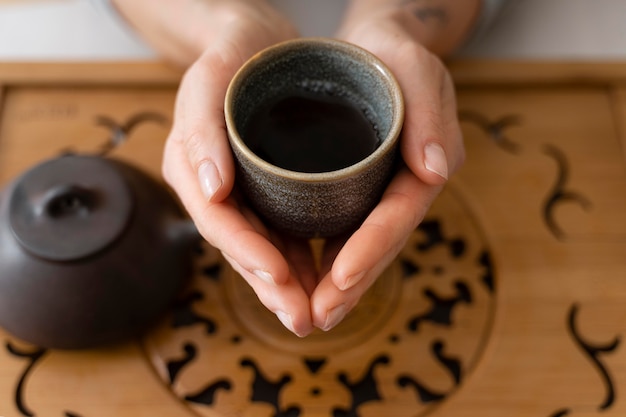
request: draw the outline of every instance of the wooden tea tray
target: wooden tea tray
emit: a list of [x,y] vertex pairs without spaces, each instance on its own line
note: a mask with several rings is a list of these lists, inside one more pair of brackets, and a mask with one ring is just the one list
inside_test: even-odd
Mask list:
[[[235,417],[420,417],[501,417],[626,416],[626,142],[626,63],[543,63],[455,62],[450,65],[459,90],[459,113],[466,139],[467,162],[441,195],[399,256],[344,323],[330,333],[317,332],[303,340],[287,333],[208,244],[199,249],[191,285],[159,325],[133,343],[84,352],[46,350],[20,341],[0,330],[0,417],[165,417],[178,416]],[[162,146],[168,132],[179,73],[158,64],[0,64],[0,183],[1,187],[32,165],[65,151],[94,152],[114,139],[119,142],[111,156],[130,161],[159,177]]]

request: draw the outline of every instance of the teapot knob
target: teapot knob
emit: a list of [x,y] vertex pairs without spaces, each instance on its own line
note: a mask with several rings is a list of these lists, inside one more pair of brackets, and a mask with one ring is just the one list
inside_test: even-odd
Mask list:
[[14,236],[23,248],[33,255],[52,261],[75,261],[94,254],[112,244],[126,229],[133,210],[133,198],[127,183],[115,167],[104,159],[84,156],[65,156],[44,163],[27,173],[17,181],[10,195],[9,222]]
[[92,190],[83,187],[79,185],[61,184],[49,190],[43,197],[40,202],[34,206],[34,212],[35,216],[40,218],[45,217],[52,219],[56,219],[68,216],[87,216],[97,206],[97,193]]

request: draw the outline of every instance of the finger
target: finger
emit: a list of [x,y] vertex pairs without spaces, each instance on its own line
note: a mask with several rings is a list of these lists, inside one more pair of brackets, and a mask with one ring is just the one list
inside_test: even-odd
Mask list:
[[432,185],[440,185],[446,182],[452,171],[451,165],[455,157],[460,140],[455,137],[450,137],[450,123],[456,123],[456,114],[452,122],[445,119],[442,93],[446,87],[446,71],[438,59],[417,45],[412,48],[414,62],[410,63],[412,71],[401,69],[396,73],[404,93],[406,110],[401,150],[403,158],[407,164],[416,175],[425,182]]
[[406,241],[408,237],[422,219],[428,208],[439,191],[440,187],[426,185],[417,178],[407,169],[396,176],[385,193],[379,205],[375,208],[362,225],[346,243],[337,256],[331,271],[332,280],[339,289],[346,290],[371,275],[378,276],[382,271],[395,257]]
[[[198,194],[203,196],[206,201],[215,202],[221,201],[229,195],[234,181],[234,165],[225,125],[223,103],[226,88],[231,70],[223,66],[208,54],[198,60],[187,72],[183,78],[176,100],[173,128],[168,140],[180,144],[185,151],[187,160],[182,162],[189,165],[193,174],[185,179],[189,184],[194,184]],[[171,170],[179,169],[181,166],[164,166],[164,175],[169,182],[173,175]],[[177,184],[171,184],[176,188]]]
[[357,44],[378,56],[390,69],[397,79],[405,99],[405,120],[401,144],[402,154],[411,170],[425,183],[433,185],[443,185],[464,160],[464,150],[461,132],[457,118],[455,93],[453,83],[449,73],[440,59],[416,41],[412,15],[403,13],[399,15],[392,8],[382,12],[372,21],[363,25],[357,25],[350,30],[342,30],[348,40]]
[[354,307],[358,302],[362,296],[375,281],[377,277],[373,275],[370,275],[348,290],[342,291],[334,284],[329,274],[323,278],[316,288],[311,298],[311,308],[312,322],[314,326],[324,331],[328,331],[337,326]]
[[207,241],[222,252],[225,258],[253,289],[261,301],[270,311],[274,312],[287,329],[301,337],[307,335],[312,329],[308,296],[298,281],[292,277],[287,262],[278,250],[266,237],[267,230],[257,230],[260,224],[248,220],[248,210],[240,210],[232,197],[220,203],[208,203],[198,195],[194,187],[186,186],[184,179],[193,175],[190,166],[182,164],[187,155],[181,145],[175,142],[168,142],[164,158],[164,164],[172,166],[180,166],[180,169],[172,170],[172,182],[178,185],[178,193],[200,232]]
[[447,70],[445,76],[446,80],[442,92],[442,114],[444,122],[444,129],[446,132],[446,139],[447,145],[444,147],[449,150],[447,156],[450,173],[455,173],[464,163],[466,155],[463,135],[459,120],[456,93],[451,75]]
[[228,254],[244,268],[262,280],[279,285],[286,281],[289,274],[289,269],[286,261],[277,248],[250,223],[238,208],[232,197],[220,203],[208,203],[190,180],[194,176],[191,166],[185,163],[187,155],[182,145],[174,141],[168,141],[164,155],[164,167],[174,167],[169,169],[170,175],[169,181],[175,189],[186,209],[195,223],[201,235],[212,245],[224,253]]
[[225,254],[225,258],[233,267],[248,283],[254,291],[261,302],[267,309],[273,312],[284,326],[293,333],[300,337],[310,334],[313,329],[310,312],[310,306],[308,296],[298,281],[292,276],[280,286],[276,286],[259,280],[244,267],[238,264],[236,260]]
[[258,216],[258,215],[244,205],[239,207],[241,213],[257,232],[273,243],[280,253],[285,257],[290,268],[291,274],[296,277],[301,284],[308,296],[313,292],[318,280],[318,274],[310,244],[307,239],[290,236],[277,231],[268,229]]
[[451,77],[441,60],[416,42],[404,42],[395,48],[381,48],[377,44],[372,51],[376,54],[390,67],[402,89],[405,102],[405,118],[401,143],[401,151],[404,159],[413,172],[425,183],[433,185],[442,185],[458,169],[464,158],[464,149],[462,136],[458,121],[456,106],[456,97]]
[[290,269],[283,255],[275,245],[253,227],[242,214],[240,210],[229,199],[222,203],[209,205],[197,218],[206,219],[200,229],[210,243],[232,258],[250,273],[265,282],[275,285],[283,285],[287,282],[290,275]]
[[326,276],[331,270],[333,264],[337,256],[351,235],[351,234],[329,238],[326,240],[324,246],[320,264],[320,269],[319,273],[320,277]]
[[318,282],[318,273],[310,244],[306,239],[282,236],[281,240],[283,244],[281,251],[287,259],[292,269],[292,275],[296,276],[308,297],[312,294]]
[[441,186],[432,186],[425,184],[405,168],[394,179],[385,193],[380,203],[368,217],[363,224],[346,243],[337,256],[330,271],[318,285],[311,298],[311,306],[313,325],[323,330],[328,331],[338,324],[353,307],[376,279],[395,258],[406,242],[410,234],[423,218],[428,208],[440,190]]

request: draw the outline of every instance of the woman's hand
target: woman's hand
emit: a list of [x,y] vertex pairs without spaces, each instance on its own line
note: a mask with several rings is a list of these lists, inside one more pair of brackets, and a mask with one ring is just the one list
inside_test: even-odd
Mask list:
[[150,0],[119,0],[116,4],[122,13],[166,58],[188,67],[180,85],[175,105],[173,126],[166,143],[162,171],[166,180],[176,192],[202,235],[210,244],[220,250],[228,262],[252,287],[263,304],[276,315],[287,328],[301,337],[312,331],[309,297],[317,278],[307,242],[286,238],[268,229],[241,200],[233,187],[235,174],[224,118],[224,98],[229,83],[236,71],[255,53],[278,42],[297,36],[297,32],[288,21],[264,0],[165,0],[156,4]]
[[276,13],[269,10],[256,10],[263,2],[223,6],[221,12],[230,14],[215,17],[215,36],[198,60],[188,69],[181,84],[176,103],[174,125],[166,145],[163,164],[163,173],[167,181],[176,191],[202,234],[209,243],[221,251],[225,258],[253,289],[263,304],[290,330],[300,336],[308,334],[312,329],[308,288],[316,280],[308,246],[304,242],[288,240],[268,229],[238,197],[233,187],[235,173],[226,131],[223,106],[226,89],[233,75],[246,60],[259,50],[295,35],[294,31]]
[[383,196],[381,201],[358,230],[344,242],[329,243],[327,272],[316,288],[311,298],[313,325],[324,330],[332,329],[357,304],[358,300],[396,256],[419,223],[448,179],[460,166],[464,159],[464,148],[457,116],[455,93],[451,78],[440,59],[420,44],[417,31],[420,23],[410,7],[385,7],[373,7],[371,11],[358,13],[358,18],[350,15],[340,34],[343,39],[363,47],[381,58],[395,75],[404,94],[406,113],[400,147],[404,165],[393,179]]

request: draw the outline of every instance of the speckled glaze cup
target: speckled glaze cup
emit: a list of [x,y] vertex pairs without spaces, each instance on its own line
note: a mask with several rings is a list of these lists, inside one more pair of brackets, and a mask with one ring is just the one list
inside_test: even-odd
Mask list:
[[[258,53],[242,66],[230,83],[225,100],[225,114],[227,130],[237,167],[236,180],[252,206],[264,221],[278,229],[299,237],[328,237],[355,230],[378,203],[393,173],[397,157],[397,146],[404,116],[404,106],[401,91],[392,73],[376,56],[352,44],[327,38],[303,38],[278,44]],[[267,161],[251,150],[245,134],[252,114],[278,97],[295,90],[317,88],[321,94],[340,95],[365,114],[376,133],[378,143],[373,152],[350,166],[325,172],[303,172],[282,168]]]

